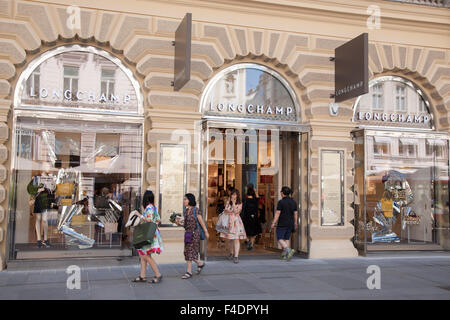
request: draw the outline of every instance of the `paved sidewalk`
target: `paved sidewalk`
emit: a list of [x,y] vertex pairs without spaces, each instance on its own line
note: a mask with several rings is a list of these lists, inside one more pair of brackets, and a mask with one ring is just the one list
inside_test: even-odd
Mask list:
[[[159,265],[164,278],[161,284],[131,283],[132,279],[139,274],[138,258],[134,257],[105,266],[105,260],[85,262],[81,265],[81,290],[69,290],[66,283],[69,276],[61,266],[53,268],[24,265],[23,270],[9,270],[0,272],[0,299],[149,299],[153,300],[168,299],[192,299],[197,300],[218,299],[222,300],[233,299],[259,300],[336,299],[446,299],[450,299],[450,253],[432,255],[428,254],[390,256],[363,257],[344,259],[308,259],[294,258],[288,262],[270,258],[248,260],[244,257],[237,265],[225,260],[209,261],[200,276],[195,276],[188,280],[183,280],[179,277],[185,272],[185,264],[169,264]],[[369,275],[366,268],[371,265],[378,265],[381,270],[381,289],[369,290],[366,283]]]

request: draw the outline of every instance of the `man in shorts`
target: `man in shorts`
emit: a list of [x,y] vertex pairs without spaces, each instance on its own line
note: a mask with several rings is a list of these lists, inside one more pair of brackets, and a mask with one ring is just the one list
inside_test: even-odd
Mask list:
[[272,223],[272,229],[276,226],[276,231],[277,239],[283,250],[281,258],[289,261],[292,257],[295,251],[289,247],[289,242],[292,232],[297,230],[298,226],[298,215],[297,204],[290,196],[292,190],[288,187],[284,186],[281,191],[282,200],[278,201],[277,208],[274,219]]

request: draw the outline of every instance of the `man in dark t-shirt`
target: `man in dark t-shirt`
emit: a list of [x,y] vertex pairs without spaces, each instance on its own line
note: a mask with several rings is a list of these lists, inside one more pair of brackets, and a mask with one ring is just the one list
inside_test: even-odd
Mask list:
[[274,219],[272,224],[272,228],[277,227],[276,229],[277,239],[283,250],[281,257],[284,259],[290,260],[294,253],[294,249],[291,249],[288,244],[293,230],[297,231],[298,225],[298,216],[297,203],[290,197],[291,191],[289,187],[284,186],[281,191],[282,200],[278,201],[277,208]]

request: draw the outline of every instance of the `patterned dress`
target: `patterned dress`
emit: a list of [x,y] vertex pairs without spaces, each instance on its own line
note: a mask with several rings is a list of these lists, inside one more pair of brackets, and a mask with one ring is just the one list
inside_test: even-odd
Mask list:
[[[196,225],[196,221],[193,214],[193,208],[185,209],[184,216],[184,224],[185,232],[193,232],[193,241],[190,243],[184,243],[184,255],[186,261],[191,261],[198,260],[199,258],[200,235],[200,231]],[[200,210],[197,210],[197,217],[201,214]]]
[[[137,249],[138,254],[141,255],[149,255],[153,253],[155,253],[160,254],[164,249],[162,240],[159,228],[157,228],[155,234],[154,240],[152,244],[150,245],[143,246],[141,249]],[[152,221],[156,223],[156,221],[161,220],[161,219],[157,211],[156,207],[151,204],[149,204],[146,208],[143,214],[144,217],[147,218],[151,219]]]
[[243,240],[247,238],[245,230],[244,225],[240,216],[242,208],[242,204],[238,204],[233,206],[228,203],[225,209],[232,212],[229,216],[228,222],[229,232],[227,233],[220,233],[220,237],[232,240],[238,239]]

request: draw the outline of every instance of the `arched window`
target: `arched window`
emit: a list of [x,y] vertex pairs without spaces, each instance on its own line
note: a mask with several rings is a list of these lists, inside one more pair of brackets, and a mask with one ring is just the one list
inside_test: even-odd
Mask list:
[[299,107],[294,92],[285,79],[272,69],[256,64],[243,63],[237,64],[223,70],[212,79],[206,88],[201,101],[201,111],[205,118],[238,118],[250,120],[268,121],[295,122],[299,120]]
[[410,81],[404,78],[395,76],[383,76],[372,80],[369,84],[369,93],[361,96],[356,100],[354,111],[354,121],[359,123],[364,126],[412,127],[419,128],[433,129],[433,118],[429,108],[430,106],[422,91]]
[[15,94],[15,108],[26,110],[37,110],[59,112],[118,114],[133,116],[143,116],[143,102],[138,83],[130,70],[123,65],[121,61],[107,52],[91,46],[72,45],[60,47],[45,53],[31,62],[27,69],[20,76]]
[[[138,206],[142,183],[143,127],[144,120],[143,101],[139,85],[132,73],[119,59],[104,51],[91,46],[72,45],[55,48],[34,59],[19,77],[14,97],[13,144],[12,170],[13,184],[10,206],[15,219],[12,247],[13,256],[19,259],[33,257],[50,258],[48,251],[35,250],[50,246],[61,250],[75,248],[103,248],[120,249],[123,230],[123,214]],[[77,249],[61,254],[66,257],[77,256]],[[118,206],[112,205],[110,200],[114,201]]]

